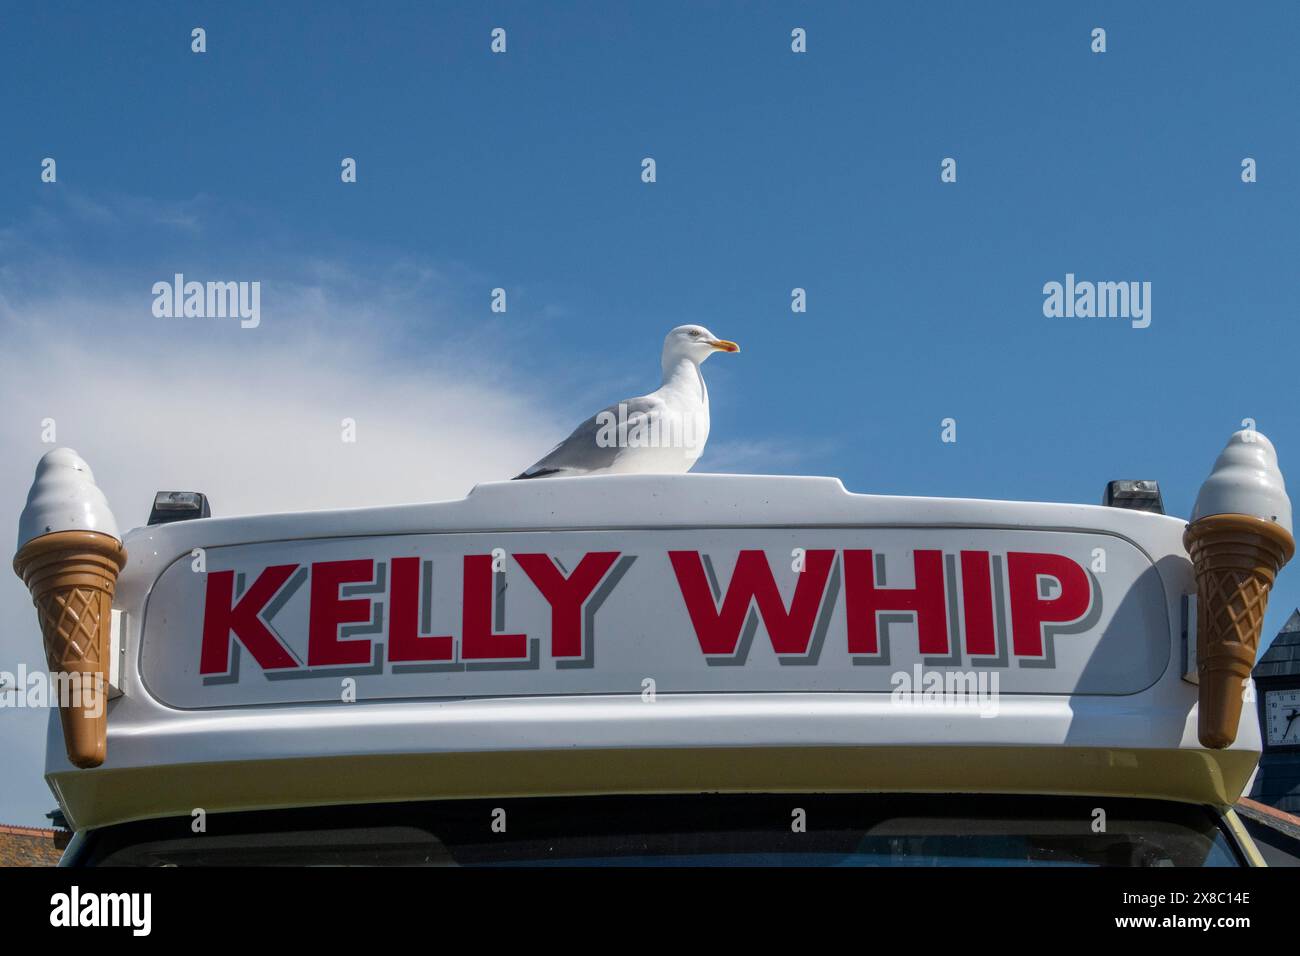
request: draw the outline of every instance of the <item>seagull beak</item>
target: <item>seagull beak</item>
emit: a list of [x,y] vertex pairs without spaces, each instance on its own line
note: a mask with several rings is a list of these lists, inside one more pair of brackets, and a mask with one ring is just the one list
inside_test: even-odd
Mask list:
[[740,351],[740,347],[734,342],[726,340],[714,340],[709,343],[714,349],[730,353],[735,353]]

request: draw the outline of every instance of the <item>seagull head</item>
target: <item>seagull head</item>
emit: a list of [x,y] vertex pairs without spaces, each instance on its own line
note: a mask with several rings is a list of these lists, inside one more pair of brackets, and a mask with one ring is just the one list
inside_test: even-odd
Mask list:
[[698,365],[715,352],[739,352],[740,348],[736,343],[718,338],[705,327],[698,325],[682,325],[670,331],[665,339],[663,351],[663,363],[666,369],[685,357]]

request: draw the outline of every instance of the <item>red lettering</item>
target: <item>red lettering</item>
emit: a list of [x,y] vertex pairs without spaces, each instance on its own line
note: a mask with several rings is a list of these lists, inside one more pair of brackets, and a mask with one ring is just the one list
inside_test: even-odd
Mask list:
[[961,551],[960,555],[961,575],[965,628],[965,649],[969,655],[991,656],[997,654],[989,553],[984,551]]
[[805,568],[799,575],[791,605],[787,611],[764,552],[760,550],[742,550],[739,555],[719,611],[707,580],[699,551],[670,551],[669,555],[685,604],[704,654],[734,656],[737,652],[741,631],[753,603],[757,604],[759,614],[774,649],[778,655],[803,655],[808,653],[813,629],[835,554],[834,550],[807,550]]
[[872,550],[848,550],[844,551],[846,592],[846,619],[849,652],[856,655],[879,654],[879,641],[877,615],[881,612],[910,612],[915,614],[920,652],[924,655],[946,655],[949,651],[942,551],[936,550],[918,550],[914,552],[915,588],[876,587],[874,559]]
[[515,554],[514,558],[552,608],[551,653],[554,658],[582,658],[584,654],[582,619],[583,606],[619,556],[620,552],[592,552],[584,555],[570,576],[566,578],[548,554]]
[[372,642],[365,638],[339,639],[338,630],[340,624],[370,621],[371,601],[368,597],[339,599],[339,586],[344,583],[372,582],[374,575],[373,559],[344,560],[312,564],[308,648],[308,666],[369,664],[372,658]]
[[[1062,555],[1033,553],[1009,552],[1007,556],[1009,597],[1014,651],[1018,656],[1043,657],[1043,623],[1075,623],[1086,614],[1092,602],[1091,585],[1086,573],[1078,563]],[[1039,591],[1039,576],[1053,577],[1061,585],[1061,593],[1053,599],[1041,599]]]
[[390,560],[391,575],[388,632],[388,659],[393,662],[452,661],[454,648],[452,636],[424,636],[419,634],[418,621],[420,602],[420,571],[421,559],[417,557],[401,557]]
[[492,631],[494,576],[492,565],[492,555],[465,555],[464,560],[462,657],[467,660],[526,660],[528,655],[527,634],[496,634]]
[[297,564],[267,567],[238,602],[233,604],[234,570],[212,572],[207,575],[200,667],[200,675],[230,673],[230,638],[232,631],[263,670],[294,668],[299,664],[259,617],[269,602],[297,569]]

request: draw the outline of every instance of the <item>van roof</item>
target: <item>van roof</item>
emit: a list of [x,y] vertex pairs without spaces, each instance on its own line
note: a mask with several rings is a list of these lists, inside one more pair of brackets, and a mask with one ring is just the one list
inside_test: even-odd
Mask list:
[[334,511],[203,519],[134,530],[125,537],[130,560],[118,587],[121,696],[110,704],[108,759],[100,769],[75,771],[65,759],[54,720],[46,772],[77,828],[192,811],[475,796],[653,792],[841,790],[1106,794],[1229,804],[1238,798],[1259,756],[1258,729],[1248,720],[1232,748],[1208,752],[1196,741],[1196,687],[1184,680],[1185,595],[1195,592],[1179,519],[1098,506],[850,494],[833,478],[687,475],[554,479],[481,485],[459,501]]

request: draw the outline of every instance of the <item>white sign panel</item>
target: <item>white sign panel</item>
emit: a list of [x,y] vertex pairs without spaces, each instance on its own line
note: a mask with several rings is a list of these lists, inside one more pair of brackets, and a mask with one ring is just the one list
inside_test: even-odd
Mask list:
[[1171,640],[1164,592],[1155,568],[1141,551],[1114,535],[1039,531],[891,529],[713,529],[396,535],[290,541],[207,549],[201,562],[180,558],[159,577],[146,604],[140,664],[144,684],[160,701],[182,709],[319,701],[520,696],[706,692],[891,692],[900,674],[927,671],[992,672],[1002,693],[1131,695],[1153,684],[1169,663]]

